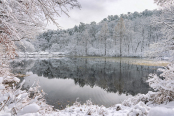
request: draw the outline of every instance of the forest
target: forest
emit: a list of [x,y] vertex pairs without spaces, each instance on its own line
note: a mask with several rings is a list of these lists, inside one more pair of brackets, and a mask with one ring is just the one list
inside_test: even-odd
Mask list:
[[[109,16],[98,23],[92,22],[89,24],[81,23],[73,28],[65,30],[49,30],[37,36],[37,38],[33,40],[22,40],[24,45],[26,45],[25,49],[20,43],[16,43],[21,52],[39,52],[43,51],[48,52],[62,52],[67,55],[74,56],[96,56],[119,57],[121,56],[126,57],[146,57],[148,51],[152,51],[157,48],[151,48],[151,44],[164,40],[168,39],[164,30],[164,25],[157,23],[159,19],[161,19],[167,14],[162,10],[157,10],[149,11],[151,10],[146,10],[140,13],[136,12],[132,13],[118,15],[114,15]],[[169,56],[168,52],[164,52],[161,56]],[[31,42],[32,44],[28,43]]]

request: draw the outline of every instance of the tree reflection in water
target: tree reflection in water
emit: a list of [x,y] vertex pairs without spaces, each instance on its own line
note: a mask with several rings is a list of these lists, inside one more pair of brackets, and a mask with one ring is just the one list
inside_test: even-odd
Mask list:
[[73,79],[75,84],[75,85],[79,85],[81,87],[90,86],[91,88],[95,87],[99,87],[108,92],[109,93],[117,93],[120,95],[124,94],[128,95],[133,95],[133,96],[139,93],[143,93],[143,94],[147,93],[150,89],[148,85],[145,81],[149,73],[157,72],[156,71],[157,67],[151,66],[147,66],[133,65],[129,59],[128,57],[126,60],[123,58],[116,58],[113,60],[111,60],[107,58],[64,58],[63,59],[59,59],[37,60],[23,60],[19,62],[15,61],[11,62],[11,68],[13,73],[18,73],[27,74],[25,73],[31,71],[35,74],[45,77],[49,79],[57,78],[58,79]]

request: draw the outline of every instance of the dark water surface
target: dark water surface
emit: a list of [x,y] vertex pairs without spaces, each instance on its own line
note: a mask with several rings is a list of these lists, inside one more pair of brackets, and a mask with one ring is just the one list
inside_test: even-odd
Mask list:
[[75,101],[77,97],[81,103],[85,103],[89,98],[95,104],[99,105],[103,105],[107,107],[111,106],[117,103],[121,103],[124,100],[139,93],[143,93],[143,94],[147,93],[150,89],[146,80],[149,73],[154,73],[158,67],[154,66],[148,66],[136,65],[132,62],[139,60],[141,61],[143,59],[131,58],[81,58],[72,58],[50,59],[27,59],[12,61],[11,66],[12,72],[16,74],[27,74],[27,72],[32,72],[33,74],[30,73],[30,76],[25,77],[26,83],[24,84],[24,88],[30,87],[33,83],[33,82],[38,80],[42,90],[47,93],[45,96],[47,103],[54,106],[56,108],[60,109],[65,108],[67,104],[72,105]]

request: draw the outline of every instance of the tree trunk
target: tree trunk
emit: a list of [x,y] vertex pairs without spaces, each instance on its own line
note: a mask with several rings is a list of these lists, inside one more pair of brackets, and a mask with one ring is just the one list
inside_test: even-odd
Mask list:
[[85,38],[85,51],[87,57],[87,38]]
[[122,33],[123,34],[121,30],[120,33],[120,57],[122,57],[122,45],[121,47],[122,43],[122,35],[123,37]]
[[106,36],[105,38],[105,57],[106,55]]
[[141,48],[141,54],[143,52],[144,44],[144,38],[145,40],[144,34],[144,30],[143,28],[142,33],[143,38]]

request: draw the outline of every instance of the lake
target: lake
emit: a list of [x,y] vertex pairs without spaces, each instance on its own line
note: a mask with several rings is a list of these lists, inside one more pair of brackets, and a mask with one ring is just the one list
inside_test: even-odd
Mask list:
[[86,102],[86,100],[91,100],[94,104],[99,105],[103,105],[107,107],[111,106],[115,104],[120,103],[124,100],[139,93],[145,94],[151,89],[146,81],[149,73],[156,73],[156,69],[161,65],[155,65],[153,66],[152,62],[145,59],[133,58],[115,58],[93,57],[61,57],[63,58],[51,59],[18,59],[10,62],[11,67],[11,71],[15,74],[24,74],[28,76],[19,79],[25,79],[26,81],[22,89],[28,89],[35,81],[39,81],[39,84],[44,92],[48,94],[45,95],[46,102],[51,105],[58,109],[62,109],[66,107],[67,104],[72,105],[76,100],[81,102],[82,104]]

